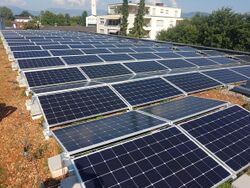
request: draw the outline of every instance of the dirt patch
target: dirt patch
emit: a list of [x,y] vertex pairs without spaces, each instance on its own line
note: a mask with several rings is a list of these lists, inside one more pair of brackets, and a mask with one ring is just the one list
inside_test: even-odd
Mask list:
[[0,149],[1,147],[0,156],[0,187],[9,187],[13,188],[28,187],[39,187],[41,182],[51,182],[50,174],[48,170],[47,159],[52,156],[58,154],[60,150],[56,142],[52,139],[46,141],[42,133],[41,122],[32,120],[29,113],[25,107],[25,103],[28,98],[24,94],[24,89],[19,88],[17,81],[16,83],[17,72],[12,71],[10,62],[8,60],[5,50],[1,44],[0,49]]
[[194,94],[192,95],[195,96],[211,99],[215,99],[224,101],[229,102],[233,104],[237,104],[241,106],[247,104],[247,100],[244,96],[231,92],[226,89],[212,89],[214,90],[205,91],[200,93]]

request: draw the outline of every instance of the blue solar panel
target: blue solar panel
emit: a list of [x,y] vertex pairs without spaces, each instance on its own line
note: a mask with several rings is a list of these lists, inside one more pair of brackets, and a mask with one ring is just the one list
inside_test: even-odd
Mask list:
[[197,49],[187,46],[177,46],[177,48],[176,46],[177,50],[182,51],[196,51]]
[[190,73],[188,74],[184,74],[171,76],[165,77],[168,80],[177,86],[181,89],[188,93],[196,92],[200,91],[217,87],[221,85],[220,83],[214,80],[209,78],[206,76],[199,73]]
[[77,49],[74,49],[70,50],[72,49],[68,49],[66,50],[51,50],[49,51],[53,54],[52,55],[56,56],[60,56],[73,55],[80,55],[84,53],[82,51]]
[[17,42],[13,43],[8,43],[8,46],[12,47],[19,46],[34,46],[35,45],[34,42]]
[[182,128],[184,129],[202,144],[215,155],[219,158],[235,171],[238,171],[249,166],[250,158],[250,113],[247,111],[237,106],[234,106],[229,108],[215,113],[201,118],[181,125]]
[[201,55],[195,52],[181,52],[177,51],[176,53],[184,57],[201,57]]
[[168,98],[172,98],[176,96],[182,95],[182,93],[171,85],[160,78],[153,78],[155,79],[150,79],[137,81],[127,82],[128,83],[114,84],[113,86],[132,106],[139,105],[150,103],[164,99]]
[[159,60],[158,62],[171,69],[187,68],[196,68],[196,66],[192,64],[191,64],[186,61],[182,59],[173,59],[171,60]]
[[195,144],[177,129],[174,127],[169,129],[122,144],[91,154],[74,159],[74,163],[80,178],[83,186],[87,188],[98,187],[122,187],[127,188],[138,187],[142,188],[147,187],[159,188],[172,187],[211,187],[215,186],[219,183],[225,181],[231,174],[227,171]]
[[15,51],[27,51],[38,50],[42,50],[40,46],[16,46],[14,47],[10,47],[10,50],[14,52]]
[[38,71],[26,72],[24,73],[26,77],[29,87],[45,86],[46,85],[56,84],[70,82],[78,81],[82,80],[86,80],[86,79],[83,75],[78,69],[79,68],[66,68],[62,69],[46,70]]
[[112,52],[107,49],[103,49],[99,48],[101,49],[88,49],[82,50],[84,53],[89,54],[101,54],[106,53],[110,53]]
[[196,65],[201,67],[204,66],[211,66],[218,65],[218,64],[206,58],[188,58],[190,59],[185,59],[188,61]]
[[60,43],[56,42],[36,42],[36,45],[40,45],[44,46],[49,45],[58,45]]
[[126,66],[130,68],[130,69],[136,73],[150,72],[159,71],[168,71],[168,69],[155,61],[145,61],[141,62],[137,62],[125,63]]
[[94,48],[94,46],[90,44],[84,44],[86,45],[80,44],[78,45],[69,45],[71,48],[76,49],[81,49]]
[[248,78],[241,75],[232,71],[227,69],[222,69],[224,70],[218,70],[210,71],[202,72],[205,74],[225,84],[235,83],[239,82],[246,81]]
[[146,112],[165,119],[170,120],[174,122],[196,116],[203,113],[207,112],[225,105],[227,103],[220,101],[190,96],[182,99],[176,100],[170,102],[159,104],[142,109],[142,111]]
[[172,52],[172,50],[170,48],[166,47],[157,47],[159,48],[154,48],[155,51],[160,52]]
[[85,64],[98,63],[103,62],[100,58],[95,55],[84,55],[80,56],[75,56],[63,57],[64,61],[68,64]]
[[136,59],[139,60],[145,60],[150,59],[148,60],[153,59],[162,59],[153,53],[138,53],[136,54],[128,54],[130,55]]
[[148,52],[155,52],[157,51],[152,48],[144,48],[140,47],[138,48],[132,48],[132,50],[134,50],[136,52],[145,52],[143,53]]
[[95,44],[93,45],[97,48],[115,48],[115,45],[111,44]]
[[209,56],[224,56],[225,54],[225,53],[213,50],[206,50],[202,51],[202,52]]
[[100,56],[103,60],[108,61],[125,61],[134,60],[133,58],[126,54],[102,54],[104,55],[99,55],[99,58]]
[[128,48],[109,48],[109,52],[110,51],[114,53],[129,53],[134,52],[132,49]]
[[104,86],[105,87],[92,88],[73,91],[40,96],[38,97],[46,119],[49,126],[53,126],[68,123],[75,121],[92,117],[103,114],[107,114],[127,108],[127,107],[121,99],[108,87]]
[[69,49],[69,46],[65,45],[46,45],[41,47],[45,50],[63,49]]
[[239,73],[248,77],[249,79],[250,77],[250,66],[246,66],[248,67],[241,67],[231,69]]
[[115,76],[131,74],[133,73],[120,64],[110,64],[108,65],[101,65],[91,66],[81,67],[81,68],[91,79],[98,78],[108,77]]
[[62,66],[66,65],[60,60],[62,59],[55,57],[51,57],[53,58],[47,58],[31,59],[26,59],[18,60],[18,64],[20,69],[32,69],[34,68],[49,67]]
[[28,58],[43,57],[47,57],[51,56],[48,51],[26,51],[22,52],[13,52],[14,58],[19,59],[24,58]]
[[180,58],[181,56],[175,53],[171,52],[161,52],[159,53],[153,53],[156,54],[158,56],[160,56],[162,58],[168,58],[166,59],[175,58]]
[[242,56],[237,56],[236,58],[242,61],[246,62],[250,62],[250,56],[246,55],[240,55]]
[[119,115],[112,116],[107,118],[89,122],[74,126],[68,127],[53,131],[54,134],[68,152],[72,154],[92,148],[103,145],[108,144],[106,143],[117,141],[125,138],[134,135],[160,127],[165,126],[166,122],[157,119],[140,113],[135,111],[130,112]]
[[224,64],[230,64],[237,63],[237,61],[236,60],[224,57],[211,57],[213,58],[209,58],[209,59],[214,61],[218,63],[223,65]]

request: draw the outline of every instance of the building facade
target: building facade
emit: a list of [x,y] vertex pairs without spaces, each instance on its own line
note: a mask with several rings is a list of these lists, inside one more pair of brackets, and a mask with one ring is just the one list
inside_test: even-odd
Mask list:
[[[165,5],[161,3],[154,5],[146,5],[145,8],[144,24],[145,24],[144,28],[145,32],[145,38],[156,39],[157,34],[162,30],[166,30],[169,28],[176,26],[177,22],[182,20],[181,15],[181,9],[177,8],[164,6]],[[97,32],[105,34],[118,34],[120,30],[121,13],[122,7],[122,3],[118,3],[116,4],[112,4],[108,5],[108,15],[100,16],[97,17]],[[129,3],[128,29],[127,33],[133,26],[135,17],[138,11],[138,4],[134,3]]]
[[16,16],[13,24],[13,28],[18,29],[24,29],[24,25],[30,21],[32,21],[32,17],[30,16],[28,17]]

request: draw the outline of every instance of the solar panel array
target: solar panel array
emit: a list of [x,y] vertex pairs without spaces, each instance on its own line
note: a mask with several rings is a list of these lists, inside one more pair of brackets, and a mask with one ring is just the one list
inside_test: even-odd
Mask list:
[[[65,126],[52,131],[54,136],[65,151],[72,155],[80,155],[87,150],[90,154],[73,159],[77,173],[85,187],[210,187],[219,185],[231,177],[230,168],[237,172],[249,165],[249,112],[237,107],[233,107],[217,112],[221,108],[225,108],[225,102],[194,97],[187,97],[169,102],[165,101],[188,94],[222,86],[224,84],[233,83],[246,80],[249,75],[248,66],[243,66],[246,62],[244,57],[239,55],[229,57],[224,53],[212,50],[204,50],[200,51],[193,47],[176,45],[143,40],[129,39],[90,33],[51,31],[3,31],[4,44],[9,54],[10,59],[14,60],[27,81],[29,88],[33,93],[39,104],[48,128],[52,128],[59,125]],[[217,111],[212,114],[190,122],[169,128],[169,124],[182,121],[206,114],[212,111]],[[68,126],[70,123],[88,119],[91,121]],[[91,119],[104,115],[112,115],[98,120]],[[164,101],[165,103],[155,104]]]

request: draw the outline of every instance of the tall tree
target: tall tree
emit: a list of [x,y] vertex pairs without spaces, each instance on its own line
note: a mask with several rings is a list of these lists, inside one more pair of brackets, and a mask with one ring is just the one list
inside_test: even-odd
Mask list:
[[69,26],[70,24],[70,20],[71,18],[69,14],[67,14],[69,13],[65,14],[65,25]]
[[139,5],[138,12],[135,18],[134,23],[134,27],[131,29],[130,34],[131,36],[135,37],[140,38],[144,37],[144,33],[145,33],[143,28],[144,24],[145,7],[145,0],[140,0]]
[[81,16],[81,24],[82,26],[86,26],[86,19],[88,15],[87,11],[84,11]]
[[128,19],[129,12],[128,9],[128,0],[123,0],[122,13],[122,18],[120,32],[121,35],[125,36],[127,35]]
[[33,15],[29,12],[25,10],[23,11],[22,12],[19,16],[28,17]]
[[2,7],[0,7],[0,17],[4,18],[6,20],[13,20],[14,18],[12,10],[4,6]]

